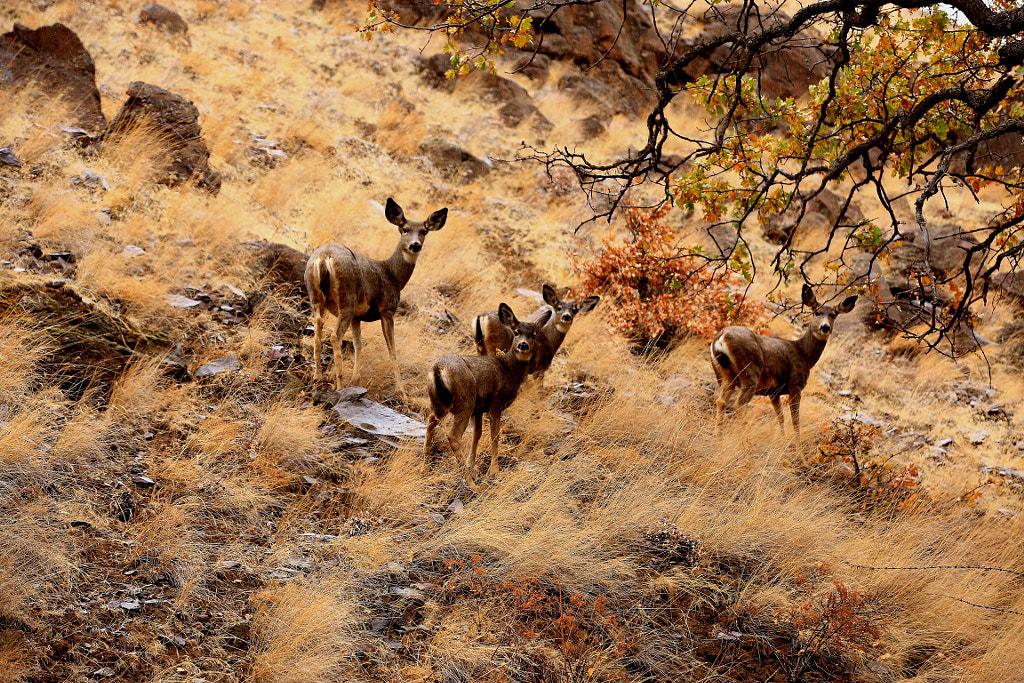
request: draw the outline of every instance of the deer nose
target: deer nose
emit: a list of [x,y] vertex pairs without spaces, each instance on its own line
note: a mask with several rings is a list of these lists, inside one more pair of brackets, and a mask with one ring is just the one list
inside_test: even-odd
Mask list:
[[520,342],[517,347],[519,351],[528,351],[529,349],[529,345],[525,342]]
[[409,250],[414,253],[416,253],[420,251],[422,247],[421,243],[417,242],[414,242],[409,245]]
[[561,318],[563,322],[571,322],[573,317],[569,314],[563,314]]
[[826,323],[827,324],[822,324],[820,327],[820,331],[824,334],[829,334],[831,330],[831,329],[830,325]]

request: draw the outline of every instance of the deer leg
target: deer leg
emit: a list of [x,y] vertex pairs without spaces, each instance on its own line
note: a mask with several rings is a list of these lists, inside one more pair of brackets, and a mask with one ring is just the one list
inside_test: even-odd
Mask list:
[[434,436],[440,417],[432,411],[428,418],[426,432],[424,447],[424,456],[428,458],[434,452],[433,443]]
[[334,336],[332,340],[332,346],[334,354],[336,389],[340,391],[343,387],[342,372],[342,361],[341,344],[343,336],[353,321],[352,320],[351,313],[347,316],[342,312],[338,318]]
[[489,415],[489,423],[491,443],[491,461],[487,472],[487,476],[494,476],[498,470],[498,447],[500,431],[502,411],[500,410],[492,409]]
[[[467,427],[471,417],[471,413],[462,413],[464,414],[453,415],[454,420],[449,437],[449,443],[457,462],[460,460],[458,443],[459,443]],[[472,459],[472,454],[466,461],[462,463],[465,468],[471,470],[475,464]]]
[[314,325],[314,340],[313,344],[314,366],[315,370],[314,377],[314,382],[319,382],[322,378],[322,362],[321,358],[322,348],[322,340],[324,324],[323,317],[318,311],[315,316]]
[[734,381],[726,377],[720,377],[715,401],[716,405],[716,428],[720,428],[724,421],[724,416],[733,392],[736,386]]
[[784,433],[784,416],[782,410],[780,396],[776,395],[770,396],[771,402],[779,423],[779,428],[781,433]]
[[358,383],[361,377],[361,322],[357,319],[352,319],[351,328],[354,351],[354,357],[353,384]]
[[470,459],[475,465],[478,450],[478,446],[482,432],[482,427],[483,413],[473,415],[473,432],[471,450]]
[[393,314],[387,315],[382,314],[381,319],[382,330],[389,355],[394,367],[394,374],[397,387],[404,398],[406,394],[401,377],[395,345],[394,332],[394,321]]
[[800,435],[799,420],[799,412],[801,397],[801,392],[797,391],[791,391],[789,398],[789,405],[795,436],[798,440]]
[[745,413],[748,412],[746,407],[750,402],[755,394],[757,385],[756,384],[741,384],[739,396],[737,397],[736,404],[736,409],[737,417],[741,412]]

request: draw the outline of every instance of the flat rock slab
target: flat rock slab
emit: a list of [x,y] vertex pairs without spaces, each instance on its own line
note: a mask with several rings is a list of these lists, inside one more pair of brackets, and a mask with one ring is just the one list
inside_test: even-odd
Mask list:
[[344,422],[394,447],[398,447],[402,441],[410,439],[424,441],[426,434],[426,424],[397,412],[383,405],[364,398],[356,398],[352,400],[342,400],[332,408]]
[[232,353],[210,361],[199,367],[195,374],[197,378],[202,377],[213,376],[224,372],[228,372],[240,370],[242,366],[236,354]]

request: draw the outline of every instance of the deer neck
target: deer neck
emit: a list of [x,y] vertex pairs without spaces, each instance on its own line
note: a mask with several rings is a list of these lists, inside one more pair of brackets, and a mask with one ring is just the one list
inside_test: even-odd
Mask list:
[[509,371],[515,383],[516,391],[524,380],[528,371],[531,359],[524,361],[518,359],[514,349],[509,349],[499,358]]
[[410,255],[403,250],[400,243],[391,256],[387,259],[381,262],[385,270],[401,291],[412,276],[418,254]]
[[808,367],[812,367],[819,359],[827,343],[827,338],[823,340],[814,335],[812,328],[808,328],[801,337],[793,342],[802,356],[807,360]]
[[542,328],[542,332],[553,349],[559,349],[566,336],[569,328],[567,327],[563,332],[556,323],[553,315],[551,320]]

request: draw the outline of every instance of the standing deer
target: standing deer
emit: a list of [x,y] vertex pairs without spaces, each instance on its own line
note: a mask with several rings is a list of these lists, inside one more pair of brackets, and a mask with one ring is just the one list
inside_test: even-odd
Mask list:
[[354,348],[354,383],[360,377],[361,323],[380,320],[384,337],[395,371],[397,386],[404,393],[397,361],[394,337],[394,315],[400,299],[400,293],[411,277],[427,233],[441,229],[446,222],[448,209],[444,208],[433,213],[423,222],[407,220],[402,209],[392,198],[388,198],[385,209],[385,218],[400,230],[400,238],[394,252],[388,259],[379,261],[368,258],[339,243],[328,243],[318,248],[307,262],[304,278],[315,320],[314,341],[315,381],[322,379],[321,350],[324,319],[328,311],[337,318],[333,339],[336,386],[343,389],[341,366],[341,339],[351,326]]
[[481,436],[483,413],[489,414],[491,445],[491,460],[487,473],[488,477],[495,474],[498,466],[497,452],[502,412],[513,402],[525,377],[536,348],[541,329],[553,314],[547,310],[536,322],[520,322],[509,306],[503,303],[498,308],[498,320],[512,330],[512,342],[509,349],[501,355],[469,356],[450,354],[441,357],[434,364],[428,379],[428,394],[431,405],[423,454],[428,457],[432,453],[434,432],[441,419],[447,414],[453,414],[453,423],[448,440],[457,461],[459,457],[458,444],[472,417],[474,426],[471,451],[464,465],[471,477],[475,471],[477,450]]
[[857,295],[848,297],[837,307],[819,304],[811,287],[804,283],[801,302],[812,311],[814,316],[806,331],[799,339],[789,340],[757,334],[744,326],[730,326],[720,332],[710,346],[712,364],[718,381],[716,396],[716,423],[719,428],[733,391],[739,387],[740,392],[736,402],[737,412],[751,401],[755,394],[769,396],[779,422],[780,430],[785,430],[780,397],[789,394],[789,405],[795,434],[799,437],[799,409],[802,391],[807,383],[811,369],[819,359],[831,334],[836,316],[850,312],[856,304]]
[[[531,316],[530,322],[536,323],[548,313],[552,314],[547,323],[543,325],[537,339],[536,349],[528,373],[536,376],[542,388],[544,375],[565,338],[577,315],[584,315],[594,309],[601,299],[597,296],[590,296],[578,302],[560,299],[554,287],[546,284],[542,288],[542,296],[546,304],[537,309]],[[512,344],[513,333],[509,327],[501,323],[497,311],[487,311],[473,319],[474,339],[479,355],[494,355],[508,350]]]

